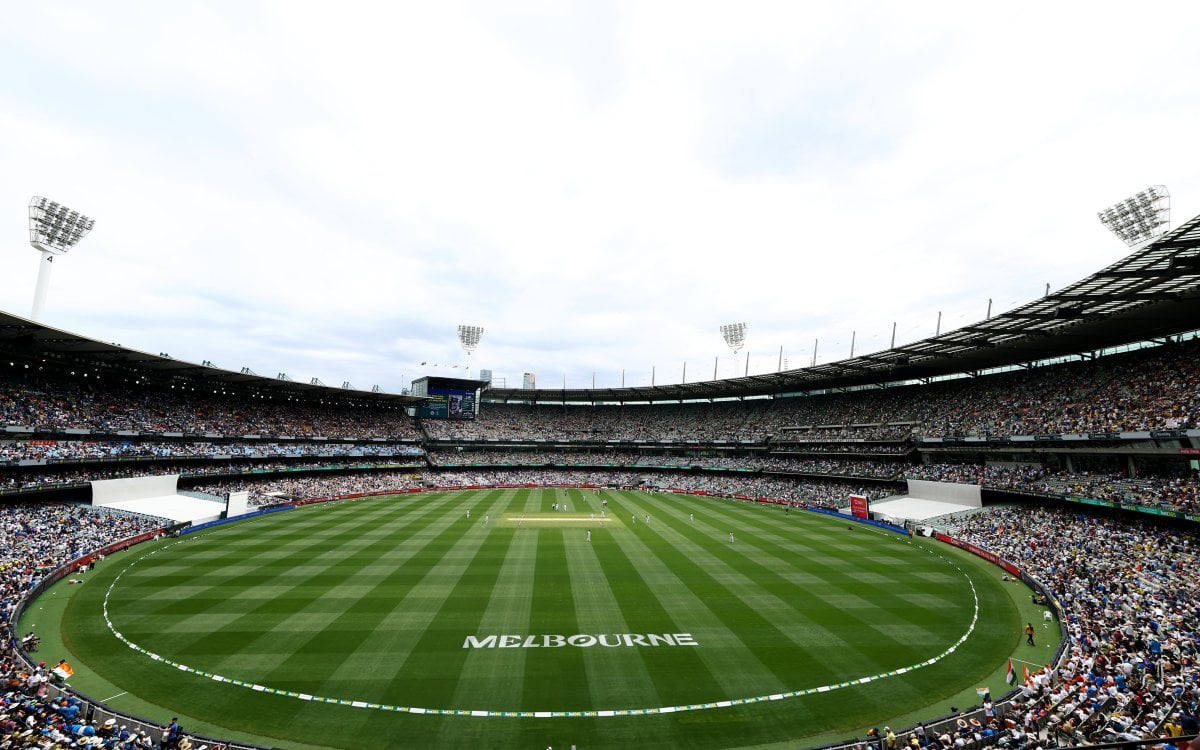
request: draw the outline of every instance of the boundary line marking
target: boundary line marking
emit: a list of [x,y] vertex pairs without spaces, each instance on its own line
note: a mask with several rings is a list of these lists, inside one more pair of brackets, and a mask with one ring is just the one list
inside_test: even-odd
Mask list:
[[[973,633],[979,620],[980,604],[974,581],[955,561],[930,549],[922,547],[922,551],[944,560],[965,577],[972,591],[974,608],[971,622],[966,631],[957,641],[936,656],[915,664],[833,684],[772,694],[702,703],[645,708],[574,711],[501,711],[482,709],[448,709],[380,704],[286,691],[203,671],[156,654],[126,638],[111,621],[108,607],[110,596],[125,572],[118,574],[110,584],[103,599],[103,617],[110,632],[130,649],[177,670],[217,682],[255,691],[306,701],[404,713],[449,716],[523,718],[616,717],[665,714],[703,710],[802,697],[868,683],[903,674],[934,664],[953,654]],[[161,551],[198,538],[194,535],[145,554],[128,563],[124,570]],[[912,545],[911,539],[904,542]]]

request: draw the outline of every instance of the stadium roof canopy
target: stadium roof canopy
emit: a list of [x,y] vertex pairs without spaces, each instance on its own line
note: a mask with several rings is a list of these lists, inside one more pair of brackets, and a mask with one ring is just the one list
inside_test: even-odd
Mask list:
[[1023,365],[1053,358],[1083,354],[1200,329],[1200,215],[1108,267],[1076,283],[1003,314],[925,340],[837,362],[774,373],[721,380],[638,388],[542,390],[490,389],[484,396],[486,401],[555,402],[627,402],[695,400],[750,397],[917,380],[946,375],[976,373],[998,367]]
[[[741,398],[918,380],[947,375],[976,373],[999,367],[1022,365],[1175,335],[1200,328],[1200,215],[1104,269],[1061,290],[994,317],[928,339],[837,362],[774,373],[728,379],[648,387],[585,389],[486,389],[483,398],[488,402],[561,403],[682,401]],[[374,399],[412,405],[424,399],[406,395],[359,391],[232,371],[125,348],[118,344],[101,342],[0,311],[0,356],[27,363],[51,359],[60,366],[94,367],[167,382],[181,379],[211,387],[266,393],[278,397]]]
[[0,311],[0,358],[20,364],[45,364],[59,369],[76,368],[165,383],[183,382],[207,387],[250,393],[256,392],[283,398],[293,397],[309,399],[354,397],[407,404],[415,404],[425,400],[405,395],[360,391],[327,386],[323,384],[263,376],[249,371],[229,371],[206,364],[193,363],[124,347],[117,343],[106,343],[50,327]]

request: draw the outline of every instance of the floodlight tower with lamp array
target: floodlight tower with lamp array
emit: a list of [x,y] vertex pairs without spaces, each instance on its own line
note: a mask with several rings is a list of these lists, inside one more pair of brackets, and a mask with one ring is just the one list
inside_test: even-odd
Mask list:
[[1157,185],[1148,188],[1098,213],[1098,217],[1104,225],[1129,247],[1141,245],[1164,234],[1170,226],[1170,196],[1165,186]]
[[467,377],[471,378],[471,355],[477,348],[484,330],[481,326],[459,325],[457,329],[459,341],[467,356]]
[[[735,367],[734,372],[736,377],[736,371],[737,353],[744,347],[747,325],[743,322],[739,323],[725,324],[720,326],[720,331],[725,342],[731,351],[733,358]],[[748,371],[748,354],[747,356],[747,373]]]
[[30,319],[39,320],[45,301],[54,256],[66,253],[88,234],[94,226],[94,220],[55,202],[36,195],[29,204],[30,241],[33,248],[41,252],[42,258],[39,269]]

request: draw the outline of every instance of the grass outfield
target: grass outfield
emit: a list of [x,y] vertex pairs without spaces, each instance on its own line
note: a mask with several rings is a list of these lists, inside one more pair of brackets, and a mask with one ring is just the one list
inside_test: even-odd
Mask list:
[[[590,491],[545,489],[462,492],[398,496],[308,507],[138,548],[105,561],[73,594],[62,623],[65,646],[81,667],[74,686],[101,699],[111,686],[114,706],[159,719],[175,712],[192,720],[188,727],[288,747],[374,748],[397,747],[595,748],[602,747],[713,748],[808,745],[925,708],[992,680],[1020,638],[1018,609],[993,568],[928,540],[907,540],[820,515],[715,499],[610,491],[604,522],[598,497]],[[555,516],[554,501],[569,507]]]

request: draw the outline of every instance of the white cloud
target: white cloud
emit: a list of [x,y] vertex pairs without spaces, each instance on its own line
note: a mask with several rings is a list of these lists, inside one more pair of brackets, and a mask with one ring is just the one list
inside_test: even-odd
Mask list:
[[380,4],[231,3],[196,6],[119,3],[14,7],[0,38],[0,64],[37,73],[0,84],[1,233],[14,248],[0,257],[0,308],[24,315],[31,299],[37,256],[22,247],[28,196],[42,193],[96,217],[96,230],[54,272],[45,322],[137,348],[264,373],[397,390],[430,366],[466,363],[454,334],[459,322],[486,327],[474,362],[516,383],[529,370],[544,384],[607,385],[664,382],[711,377],[714,357],[726,376],[736,371],[716,327],[745,320],[752,372],[807,363],[816,339],[821,362],[860,352],[905,342],[931,334],[941,310],[944,330],[1012,307],[1099,269],[1125,252],[1094,220],[1095,211],[1150,184],[1167,183],[1174,195],[1176,224],[1197,212],[1200,55],[1189,37],[1199,11],[1182,2],[1142,18],[1115,4],[974,6],[957,3],[754,3],[737,7],[672,3]]

